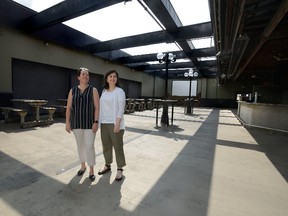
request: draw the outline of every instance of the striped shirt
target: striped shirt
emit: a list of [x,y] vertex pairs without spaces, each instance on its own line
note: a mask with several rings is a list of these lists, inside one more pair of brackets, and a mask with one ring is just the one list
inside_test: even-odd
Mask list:
[[74,129],[91,129],[93,124],[94,118],[94,112],[93,91],[93,87],[89,85],[84,91],[82,94],[81,91],[77,86],[73,88],[72,89],[72,100],[71,121],[71,128]]

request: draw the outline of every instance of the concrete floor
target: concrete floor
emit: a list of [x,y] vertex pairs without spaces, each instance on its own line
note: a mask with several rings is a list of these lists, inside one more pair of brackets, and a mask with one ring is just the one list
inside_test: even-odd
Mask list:
[[[246,129],[239,122],[235,116],[236,110],[204,108],[195,108],[192,116],[183,115],[183,108],[177,107],[175,111],[174,125],[167,128],[155,128],[155,111],[146,111],[125,115],[126,131],[124,136],[127,165],[124,169],[125,178],[120,182],[115,182],[116,165],[112,163],[112,172],[103,176],[96,176],[96,180],[91,183],[87,170],[83,177],[76,176],[79,166],[74,136],[65,132],[64,119],[55,119],[55,123],[51,126],[22,129],[16,124],[8,124],[0,123],[0,215],[7,216],[23,215],[28,216],[84,216],[88,215],[107,216],[135,215],[140,216],[237,216],[288,216],[288,136],[257,129]],[[104,164],[103,156],[101,150],[100,133],[96,138],[95,145],[97,157],[95,171],[99,170]]]

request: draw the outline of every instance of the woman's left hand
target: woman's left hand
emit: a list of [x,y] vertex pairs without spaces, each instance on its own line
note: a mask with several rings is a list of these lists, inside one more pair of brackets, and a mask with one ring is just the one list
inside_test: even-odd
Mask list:
[[120,125],[116,125],[118,124],[114,125],[114,133],[119,133],[120,129]]
[[92,127],[93,133],[96,133],[98,130],[98,124],[97,123],[93,123]]

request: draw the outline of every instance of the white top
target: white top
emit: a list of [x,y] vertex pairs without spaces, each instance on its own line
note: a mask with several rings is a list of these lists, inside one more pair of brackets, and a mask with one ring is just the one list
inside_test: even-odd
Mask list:
[[125,92],[120,88],[119,87],[115,87],[114,91],[109,92],[106,90],[103,91],[101,96],[100,99],[100,107],[99,124],[104,123],[111,123],[116,124],[116,119],[118,118],[122,119],[120,123],[120,129],[125,129],[124,119],[124,115],[126,100]]

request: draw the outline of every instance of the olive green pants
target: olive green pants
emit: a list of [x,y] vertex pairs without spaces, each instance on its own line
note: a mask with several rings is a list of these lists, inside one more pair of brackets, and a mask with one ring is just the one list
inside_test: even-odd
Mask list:
[[114,147],[117,166],[119,168],[123,168],[126,164],[123,146],[123,140],[124,130],[120,130],[119,133],[114,133],[114,124],[101,124],[101,138],[105,163],[109,165],[113,162],[113,147]]

